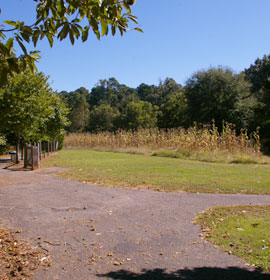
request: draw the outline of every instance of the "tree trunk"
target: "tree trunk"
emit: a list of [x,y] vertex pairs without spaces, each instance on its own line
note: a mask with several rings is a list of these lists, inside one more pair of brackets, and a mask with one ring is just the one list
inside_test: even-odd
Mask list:
[[15,137],[17,138],[16,141],[16,163],[17,165],[20,161],[19,162],[19,157],[20,143],[20,136]]
[[24,143],[22,140],[21,147],[21,160],[25,159],[24,158]]

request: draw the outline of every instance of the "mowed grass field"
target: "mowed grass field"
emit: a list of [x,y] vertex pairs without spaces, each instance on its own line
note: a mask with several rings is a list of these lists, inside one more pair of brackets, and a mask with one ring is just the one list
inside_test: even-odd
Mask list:
[[81,181],[86,183],[112,187],[127,187],[146,188],[163,191],[176,192],[180,191],[191,192],[214,193],[234,193],[257,194],[270,194],[270,165],[266,164],[238,164],[212,163],[188,160],[125,153],[103,152],[88,150],[62,150],[55,155],[42,163],[42,167],[56,166],[60,167],[71,168],[68,170],[59,174],[59,176],[73,180]]

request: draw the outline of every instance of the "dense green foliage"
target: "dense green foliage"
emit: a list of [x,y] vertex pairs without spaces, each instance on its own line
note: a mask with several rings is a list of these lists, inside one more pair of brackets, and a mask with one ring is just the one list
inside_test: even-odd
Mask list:
[[[39,52],[35,50],[29,52],[25,44],[32,43],[35,48],[38,41],[47,38],[50,45],[52,48],[55,37],[61,41],[68,37],[73,45],[75,41],[80,38],[83,42],[87,40],[90,30],[98,39],[102,36],[108,35],[110,30],[112,35],[115,35],[118,29],[121,35],[129,30],[130,21],[135,23],[135,30],[141,31],[137,26],[137,18],[131,12],[130,6],[136,2],[132,0],[106,0],[102,1],[98,0],[77,1],[71,0],[33,0],[33,5],[36,5],[36,20],[32,23],[26,23],[22,21],[13,21],[6,19],[0,21],[0,86],[6,83],[9,74],[18,73],[23,70],[28,66],[33,70],[35,69],[35,63],[39,57]],[[20,50],[22,53],[16,56],[14,47]]]
[[181,92],[176,92],[170,95],[164,103],[160,106],[159,115],[158,126],[161,128],[171,128],[180,127],[186,126],[187,122],[186,109],[187,111],[187,102],[185,94],[183,90],[179,91]]
[[18,145],[20,141],[29,142],[37,142],[43,140],[56,140],[64,135],[64,129],[68,124],[67,114],[68,110],[64,102],[50,87],[48,83],[48,78],[42,73],[33,74],[30,70],[26,70],[26,71],[9,78],[7,84],[0,89],[0,133],[7,135],[9,142],[12,142]]
[[251,82],[252,88],[251,86],[251,91],[253,95],[257,102],[253,106],[254,117],[250,121],[250,125],[251,129],[255,129],[258,125],[260,128],[260,132],[262,139],[262,143],[268,153],[270,153],[270,56],[265,56],[261,59],[257,59],[253,65],[249,68],[245,70],[246,79]]
[[7,148],[7,140],[5,136],[6,135],[1,135],[0,133],[0,154],[1,154],[5,152],[6,152]]
[[249,96],[249,83],[245,81],[243,75],[235,75],[231,70],[222,68],[212,68],[207,71],[200,71],[196,73],[187,81],[185,90],[188,108],[187,113],[190,122],[194,121],[201,123],[209,123],[213,119],[215,119],[216,125],[221,128],[223,121],[225,121],[236,124],[239,128],[246,127],[246,111],[243,104]]
[[106,131],[111,131],[115,130],[116,125],[116,121],[119,117],[119,112],[117,108],[110,107],[112,106],[108,104],[102,104],[98,106],[94,106],[90,113],[89,123],[88,130],[93,132]]
[[155,127],[164,129],[181,127],[188,128],[196,122],[199,126],[209,124],[214,120],[216,126],[221,130],[225,122],[233,123],[237,132],[247,128],[249,134],[259,129],[264,151],[269,153],[270,129],[270,58],[265,56],[262,60],[258,59],[250,68],[238,74],[225,67],[211,68],[194,73],[183,86],[170,78],[160,81],[158,85],[149,85],[142,83],[136,88],[131,88],[118,82],[114,77],[107,80],[102,80],[90,91],[84,88],[80,88],[73,92],[60,92],[71,111],[69,117],[72,124],[69,129],[70,132],[86,132],[115,131],[119,129],[130,130],[137,130],[141,128],[151,128]]
[[68,105],[71,110],[70,111],[68,115],[68,117],[71,123],[69,130],[72,132],[77,131],[81,131],[85,130],[88,124],[89,118],[89,106],[87,102],[88,93],[87,89],[81,88],[69,94],[65,92],[62,93],[62,96]]

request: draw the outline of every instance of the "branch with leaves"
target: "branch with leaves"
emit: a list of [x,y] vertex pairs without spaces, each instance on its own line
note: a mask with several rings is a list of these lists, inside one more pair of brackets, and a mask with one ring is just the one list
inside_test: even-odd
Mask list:
[[[6,83],[8,75],[14,73],[18,73],[23,70],[25,70],[28,65],[33,72],[36,68],[35,64],[40,57],[39,51],[28,51],[26,47],[26,43],[32,43],[35,48],[39,40],[46,38],[52,48],[55,39],[61,40],[68,38],[73,45],[80,37],[83,43],[88,39],[91,30],[94,36],[98,39],[111,33],[114,37],[118,29],[121,35],[131,29],[143,32],[138,26],[137,17],[132,14],[131,7],[136,0],[37,0],[33,0],[36,4],[36,19],[33,24],[28,25],[21,21],[14,21],[6,20],[0,23],[0,86]],[[21,51],[22,55],[17,56],[14,45],[16,44]],[[130,23],[134,23],[136,27],[130,28]]]

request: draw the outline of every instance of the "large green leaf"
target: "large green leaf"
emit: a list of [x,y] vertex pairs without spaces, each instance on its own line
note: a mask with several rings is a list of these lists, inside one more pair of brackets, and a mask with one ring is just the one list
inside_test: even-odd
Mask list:
[[9,52],[10,56],[11,55],[13,50],[13,46],[14,38],[9,38],[6,43],[5,46]]
[[108,33],[108,26],[107,21],[106,23],[103,19],[101,22],[101,25],[102,29],[101,36],[107,35]]

